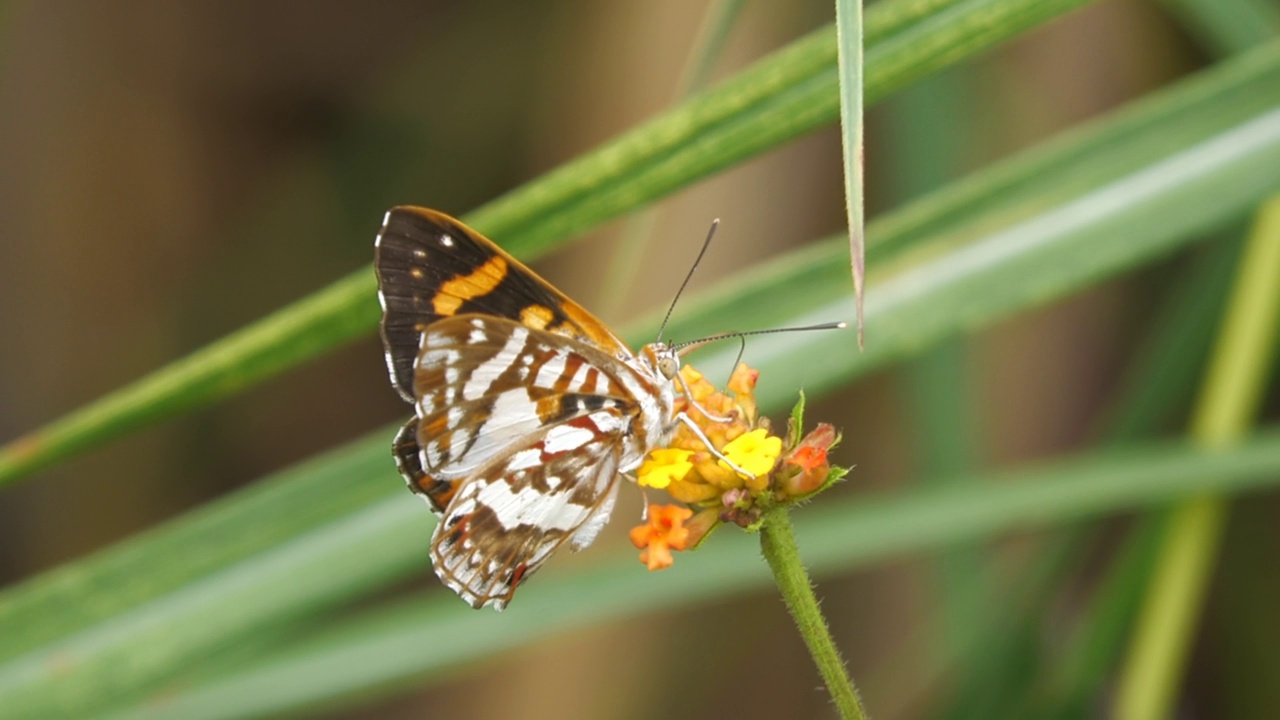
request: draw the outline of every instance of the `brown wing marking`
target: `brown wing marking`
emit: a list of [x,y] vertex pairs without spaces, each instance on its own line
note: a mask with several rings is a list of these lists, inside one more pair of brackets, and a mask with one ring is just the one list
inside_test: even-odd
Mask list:
[[623,369],[619,361],[590,346],[526,328],[506,319],[478,316],[460,316],[441,320],[428,330],[416,370],[414,389],[419,420],[417,440],[423,470],[445,480],[469,476],[479,467],[552,426],[609,407],[630,418],[639,410],[634,398],[608,368]]
[[432,538],[431,553],[435,570],[442,582],[475,608],[491,606],[501,611],[511,599],[517,586],[540,568],[547,558],[568,540],[575,550],[589,545],[609,516],[616,496],[621,434],[603,431],[622,427],[619,417],[606,411],[573,420],[569,425],[591,433],[591,439],[574,448],[547,452],[548,436],[499,458],[464,482],[438,524]]
[[379,298],[384,310],[381,331],[393,384],[407,400],[413,401],[412,379],[423,330],[442,318],[472,313],[511,319],[533,329],[543,330],[591,344],[612,356],[632,356],[631,351],[604,324],[485,237],[445,213],[403,205],[389,210],[377,239],[374,264],[379,284]]
[[423,468],[418,438],[419,430],[419,421],[416,417],[410,419],[398,433],[393,443],[393,454],[399,471],[412,491],[425,497],[436,515],[441,516],[461,484],[461,480],[441,480],[427,473]]

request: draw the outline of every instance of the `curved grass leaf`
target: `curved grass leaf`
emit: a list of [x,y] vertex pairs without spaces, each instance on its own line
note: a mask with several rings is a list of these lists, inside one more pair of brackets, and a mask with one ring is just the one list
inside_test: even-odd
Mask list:
[[[233,718],[256,717],[343,701],[417,677],[416,688],[427,677],[585,625],[678,607],[721,601],[741,593],[766,589],[771,583],[751,539],[727,532],[658,576],[643,572],[630,552],[616,552],[603,564],[575,575],[529,585],[514,606],[501,616],[472,612],[447,593],[436,593],[376,611],[327,629],[297,648],[268,656],[196,688],[163,690],[163,701],[132,706],[122,718]],[[1186,444],[1160,443],[1024,470],[877,497],[847,498],[799,512],[797,530],[807,564],[816,574],[836,573],[922,552],[933,552],[1014,532],[1024,533],[1155,505],[1205,492],[1238,493],[1280,486],[1280,435],[1274,429],[1225,454],[1208,453]],[[841,608],[826,606],[828,612],[838,616]]]
[[[1208,494],[1182,501],[1170,511],[1166,533],[1155,559],[1141,612],[1120,679],[1114,707],[1118,717],[1161,717],[1169,715],[1179,697],[1190,648],[1209,589],[1210,578],[1227,528],[1228,498]],[[1222,449],[1242,440],[1255,424],[1271,373],[1280,312],[1280,195],[1263,204],[1246,245],[1212,357],[1201,386],[1190,429],[1191,438],[1207,449]]]
[[[1152,512],[1131,531],[1102,583],[1083,612],[1077,629],[1023,703],[1028,713],[1046,717],[1076,717],[1096,701],[1097,689],[1119,664],[1141,596],[1156,559],[1165,519]],[[1210,325],[1216,325],[1222,313],[1220,298],[1224,297],[1239,253],[1235,248],[1208,256],[1209,263],[1199,262],[1204,279],[1187,283],[1188,292],[1171,299],[1184,306],[1161,322],[1165,359],[1184,366],[1175,373],[1183,379],[1177,386],[1182,393],[1196,384],[1190,366],[1200,367],[1210,344]],[[1255,13],[1264,7],[1253,0],[1226,0],[1222,2],[1202,2],[1198,0],[1166,0],[1166,4],[1181,8],[1186,29],[1222,54],[1237,53],[1274,40],[1280,30],[1280,9],[1269,7],[1267,19]],[[1160,404],[1157,386],[1168,381],[1145,383],[1150,392],[1132,397],[1130,417],[1121,419],[1121,424],[1132,426],[1132,420],[1140,418],[1144,408]],[[1149,348],[1146,365],[1154,364],[1157,348]],[[1204,352],[1182,352],[1187,348],[1205,348]]]
[[1268,0],[1163,0],[1163,4],[1182,18],[1184,28],[1215,54],[1224,55],[1273,40],[1280,32],[1280,7]]
[[[0,624],[4,662],[0,664],[0,715],[8,708],[47,708],[51,712],[74,712],[153,688],[180,668],[240,639],[343,602],[397,576],[422,569],[427,525],[424,512],[403,494],[384,455],[388,433],[331,455],[328,463],[347,462],[341,482],[317,474],[319,465],[231,499],[99,556],[64,568],[0,595]],[[762,394],[775,408],[795,391],[767,381],[781,376],[828,388],[893,357],[905,356],[939,337],[969,329],[1108,277],[1179,246],[1207,225],[1238,213],[1280,182],[1280,114],[1261,110],[1187,147],[1135,165],[1080,197],[1045,208],[1036,197],[989,208],[988,215],[920,247],[872,276],[868,323],[891,323],[868,354],[839,362],[823,352],[849,352],[849,341],[830,349],[812,343],[819,333],[787,345],[752,344],[752,361],[766,369]],[[739,284],[736,308],[706,303],[692,321],[724,326],[763,295],[775,306],[759,310],[802,316],[823,293],[847,287],[844,262],[814,262],[826,248],[817,247],[781,264],[773,285]],[[297,509],[284,499],[303,502],[324,493],[334,508],[351,498],[351,510],[258,542],[222,547],[222,536],[253,535],[246,518],[283,520]],[[184,571],[185,553],[200,546],[205,566]],[[591,616],[580,600],[576,609],[584,622]],[[155,583],[153,569],[166,568]],[[849,300],[829,307],[849,309]],[[804,378],[794,371],[801,358]]]
[[864,339],[865,227],[864,186],[863,77],[863,17],[862,0],[836,0],[841,135],[842,139],[844,188],[850,251],[850,262],[855,296],[857,333],[859,348],[863,346]]
[[[830,27],[797,41],[727,82],[540,179],[467,215],[466,220],[502,242],[514,254],[530,260],[562,239],[653,200],[709,174],[833,121],[838,115],[835,38]],[[70,455],[154,421],[223,398],[374,329],[378,318],[373,273],[366,267],[189,356],[0,448],[0,487]],[[892,0],[867,12],[867,98],[880,97],[920,76],[994,45],[1089,0]]]
[[[789,370],[791,358],[806,357],[806,386],[822,391],[948,336],[986,324],[1012,310],[1040,305],[1084,285],[1163,254],[1223,222],[1239,216],[1280,186],[1280,103],[1255,109],[1251,97],[1239,96],[1248,109],[1231,126],[1193,141],[1181,134],[1188,128],[1172,123],[1177,142],[1146,158],[1127,157],[1129,168],[1110,167],[1092,190],[1048,208],[1034,197],[999,208],[935,238],[870,274],[876,293],[867,300],[868,328],[875,327],[878,341],[861,354],[841,333],[812,333],[788,336],[764,336],[751,343],[751,362],[765,374],[795,377]],[[759,327],[810,323],[854,316],[854,305],[835,276],[843,250],[831,243],[824,258],[816,248],[802,262],[781,267],[809,311],[797,316],[777,302],[777,291],[756,293],[743,298],[712,298],[694,312],[752,317]],[[712,373],[725,373],[737,350],[723,349],[698,363]],[[791,391],[765,382],[758,390],[762,402],[782,405]],[[1276,82],[1280,53],[1270,52],[1269,71],[1253,77],[1257,82]],[[674,323],[669,335],[679,337],[689,329]]]

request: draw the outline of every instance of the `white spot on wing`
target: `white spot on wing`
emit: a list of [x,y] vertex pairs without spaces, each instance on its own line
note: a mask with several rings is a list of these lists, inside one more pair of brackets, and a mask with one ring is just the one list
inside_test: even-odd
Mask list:
[[384,215],[382,225],[376,238],[375,239],[375,248],[380,246],[388,224],[390,220],[391,212],[389,209]]
[[567,425],[562,425],[549,429],[544,444],[545,453],[552,454],[578,449],[592,440],[594,436],[593,432],[584,428],[580,428]]
[[579,366],[569,384],[570,391],[581,392],[593,392],[593,389],[583,387],[588,375],[592,369],[590,365],[585,363]]
[[483,397],[488,393],[499,376],[514,364],[518,355],[523,347],[528,333],[521,327],[512,332],[501,350],[493,357],[476,367],[463,390],[463,398],[467,400],[476,400]]
[[476,498],[477,502],[493,511],[502,526],[508,530],[523,525],[532,525],[547,531],[569,531],[579,526],[589,516],[590,508],[570,502],[571,493],[546,494],[531,486],[522,487],[517,491],[508,482],[497,481],[486,483],[480,490]]
[[459,454],[467,452],[474,438],[474,429],[463,426],[454,431],[454,434],[451,440],[451,452],[455,457]]
[[585,391],[595,395],[603,394],[608,391],[609,380],[605,373],[601,372],[596,375],[594,387],[585,389]]
[[[457,366],[461,356],[457,350],[444,350],[433,347],[422,351],[418,360],[418,366],[424,370],[428,370],[442,367]],[[424,335],[423,347],[434,342],[439,342],[439,336]]]
[[565,356],[561,354],[552,358],[541,367],[534,381],[534,385],[538,387],[552,387],[556,379],[562,374],[565,369]]
[[462,458],[454,457],[444,477],[463,477],[473,472],[482,464],[496,455],[508,450],[523,437],[541,427],[542,423],[536,412],[536,405],[530,401],[526,392],[521,388],[493,395],[493,404],[488,418],[477,430],[474,443]]
[[521,471],[541,465],[541,451],[535,448],[531,448],[517,452],[513,455],[508,465],[508,469],[512,471]]
[[442,234],[440,238],[440,244],[445,247],[453,247],[455,243],[453,239],[450,235],[446,234]]
[[625,430],[626,424],[625,420],[618,414],[609,412],[594,412],[589,417],[601,433],[608,434],[619,433]]

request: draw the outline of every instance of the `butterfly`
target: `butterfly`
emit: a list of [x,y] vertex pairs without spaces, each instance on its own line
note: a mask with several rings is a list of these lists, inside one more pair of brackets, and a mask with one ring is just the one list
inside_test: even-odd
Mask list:
[[675,348],[659,340],[634,352],[600,321],[488,239],[445,213],[402,205],[387,212],[375,244],[375,265],[383,314],[381,330],[392,385],[415,411],[393,441],[394,458],[410,489],[423,496],[440,519],[430,541],[430,556],[441,581],[473,607],[505,608],[519,586],[559,548],[583,549],[593,541],[610,516],[622,475],[636,469],[652,449],[663,446],[684,416],[674,410],[680,362]]

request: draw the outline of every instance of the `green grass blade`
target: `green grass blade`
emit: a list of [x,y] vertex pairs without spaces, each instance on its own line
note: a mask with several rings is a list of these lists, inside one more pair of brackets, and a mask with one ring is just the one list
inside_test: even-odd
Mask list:
[[[709,174],[834,121],[838,107],[834,32],[828,27],[794,43],[727,82],[556,171],[465,216],[467,221],[498,239],[516,255],[529,260],[572,235],[671,192]],[[156,420],[219,400],[374,329],[378,316],[372,271],[365,268],[201,350],[0,448],[0,487],[57,461]],[[884,40],[867,55],[867,97],[880,97],[926,73],[955,62],[1077,6],[1088,0],[936,0],[930,3],[896,0],[881,4],[867,19],[868,43]]]
[[[1200,352],[1185,352],[1185,348],[1207,347],[1238,257],[1238,244],[1221,238],[1198,254],[1166,298],[1150,327],[1149,337],[1128,370],[1114,409],[1105,420],[1103,442],[1113,446],[1149,436],[1169,426],[1187,402],[1204,357]],[[1054,650],[1034,683],[1018,692],[1010,715],[1069,719],[1085,714],[1114,669],[1158,543],[1157,524],[1150,518],[1141,518],[1119,548],[1108,551],[1114,558],[1101,582],[1080,610],[1079,619],[1067,640]],[[1079,542],[1077,554],[1087,556],[1090,543]],[[1040,626],[1050,621],[1048,609],[1035,622]]]
[[[727,532],[660,575],[645,574],[629,551],[622,551],[591,570],[530,585],[513,607],[501,616],[473,612],[443,593],[375,612],[310,639],[303,647],[270,657],[193,690],[163,690],[164,701],[129,707],[128,718],[251,718],[336,702],[415,678],[415,688],[442,672],[538,640],[596,623],[683,606],[715,602],[770,585],[750,538]],[[809,508],[797,516],[797,530],[808,564],[816,574],[831,574],[916,554],[987,540],[1009,532],[1028,532],[1150,506],[1205,491],[1236,493],[1280,486],[1280,436],[1272,431],[1224,454],[1206,453],[1186,444],[1162,443],[1047,466],[880,497],[849,498]]]
[[1271,0],[1163,0],[1163,4],[1169,7],[1181,19],[1188,32],[1217,55],[1224,55],[1242,51],[1271,41],[1280,35],[1280,7]]
[[841,137],[842,141],[844,189],[849,242],[850,262],[855,295],[857,335],[860,348],[864,342],[865,221],[863,170],[864,166],[863,91],[863,35],[862,0],[837,0],[836,5]]
[[[1208,494],[1184,501],[1172,511],[1120,681],[1115,707],[1116,717],[1137,720],[1157,720],[1170,714],[1179,696],[1178,689],[1187,662],[1190,645],[1208,589],[1210,577],[1226,527],[1227,505],[1224,498]],[[1238,276],[1192,422],[1191,439],[1209,449],[1227,448],[1245,436],[1261,405],[1274,356],[1275,339],[1280,330],[1280,195],[1263,205],[1242,257]]]
[[[1164,518],[1143,518],[1126,539],[1106,577],[1085,608],[1077,630],[1028,701],[1041,709],[1032,713],[1048,716],[1051,707],[1055,717],[1076,717],[1095,701],[1097,690],[1123,657],[1120,652],[1155,561]],[[1221,305],[1239,254],[1238,243],[1233,241],[1210,253],[1194,266],[1199,279],[1188,278],[1182,285],[1186,290],[1169,299],[1172,312],[1163,314],[1154,333],[1161,339],[1158,347],[1148,347],[1136,367],[1137,372],[1127,400],[1119,403],[1123,413],[1114,418],[1116,429],[1125,434],[1161,415],[1168,417],[1169,400],[1196,384],[1192,372],[1202,364],[1210,344],[1211,326],[1221,314]],[[1273,40],[1280,29],[1280,9],[1249,0],[1202,2],[1198,0],[1166,0],[1192,32],[1220,54],[1242,52]],[[1243,234],[1242,230],[1232,230],[1231,235]]]
[[1114,408],[1104,422],[1108,438],[1118,442],[1148,436],[1155,430],[1175,428],[1174,421],[1184,417],[1191,400],[1191,391],[1207,358],[1214,328],[1220,316],[1240,250],[1237,235],[1244,233],[1233,226],[1197,254],[1190,268],[1179,274],[1179,280],[1151,324],[1150,341],[1143,343],[1122,382]]
[[288,542],[325,523],[403,491],[394,484],[395,470],[387,466],[388,442],[395,428],[390,428],[278,473],[223,499],[205,505],[177,520],[129,539],[78,562],[68,564],[0,594],[0,660],[9,659],[57,637],[78,630],[217,573],[229,565]]
[[[1037,573],[1031,581],[1043,584],[1038,588],[1019,583],[1023,592],[1047,599],[1010,618],[1007,610],[994,614],[985,625],[969,624],[970,646],[947,676],[959,695],[950,705],[952,717],[965,717],[972,694],[985,692],[981,668],[992,664],[1021,666],[1023,681],[997,688],[985,684],[986,695],[1002,694],[999,703],[985,714],[1014,717],[1071,718],[1084,716],[1113,670],[1150,563],[1156,544],[1149,521],[1143,517],[1118,550],[1109,548],[1108,555],[1114,558],[1097,590],[1088,598],[1068,639],[1048,651],[1040,646],[1031,658],[1015,658],[1003,653],[988,637],[1036,637],[1038,628],[1062,622],[1048,596],[1073,580],[1104,538],[1076,528],[1056,535],[1026,566],[1053,570]],[[1109,416],[1102,424],[1101,442],[1112,447],[1155,436],[1160,428],[1167,428],[1187,402],[1204,355],[1185,349],[1207,346],[1237,257],[1236,243],[1219,240],[1197,254],[1172,287],[1150,325],[1150,335],[1129,370]]]
[[[873,220],[869,228],[868,261],[874,266],[879,255],[894,253],[988,212],[993,205],[1002,205],[1017,199],[1038,201],[1027,206],[1040,208],[1087,191],[1101,178],[1113,177],[1124,169],[1166,152],[1170,148],[1190,144],[1245,117],[1280,105],[1277,70],[1280,65],[1280,43],[1273,42],[1254,51],[1214,67],[1162,91],[1151,94],[1097,120],[1083,124],[971,178],[956,182],[925,200],[895,211],[891,217]],[[1048,179],[1040,173],[1050,167],[1055,175]]]
[[[916,198],[960,176],[973,162],[973,138],[978,137],[987,118],[976,97],[977,68],[965,64],[928,77],[892,97],[888,105],[890,125],[894,128],[883,151],[895,159],[895,169],[880,192],[891,192],[894,198]],[[977,468],[985,441],[971,344],[964,339],[940,344],[903,367],[902,400],[908,412],[907,431],[914,475],[933,480],[954,480]],[[922,656],[930,656],[935,666],[954,658],[962,645],[972,646],[975,631],[990,627],[995,620],[987,596],[990,577],[982,548],[956,550],[934,560],[929,581],[936,601],[926,624],[933,630],[917,629],[916,635],[929,637],[928,648],[917,642],[899,652],[903,659],[877,671],[884,674],[893,666],[903,668],[897,675],[923,684],[929,681],[930,672],[909,672],[903,661],[918,665]],[[904,701],[922,694],[908,689]]]
[[[270,483],[198,513],[196,521],[180,521],[101,555],[65,567],[0,595],[0,671],[1,684],[53,703],[59,696],[84,703],[149,687],[188,662],[239,637],[353,597],[368,585],[422,561],[422,545],[395,541],[416,532],[425,541],[424,513],[380,516],[375,512],[388,495],[403,493],[384,454],[390,431],[349,451],[362,457],[327,485],[300,471],[289,483]],[[1252,103],[1271,86],[1267,73],[1254,74],[1246,84],[1232,71],[1213,75],[1224,94],[1196,91],[1224,127],[1186,126],[1190,104],[1151,119],[1148,135],[1194,139],[1186,149],[1143,158],[1120,154],[1132,167],[1112,167],[1097,188],[1072,200],[1049,202],[1014,194],[1004,205],[985,203],[988,215],[931,242],[871,278],[879,303],[868,303],[868,320],[922,331],[887,333],[880,357],[858,356],[850,369],[798,342],[790,349],[752,344],[752,359],[763,349],[766,383],[760,388],[776,408],[794,399],[794,384],[770,383],[769,377],[796,378],[795,363],[803,357],[805,382],[828,388],[891,358],[907,356],[940,337],[965,331],[1095,282],[1179,247],[1207,226],[1234,216],[1280,183],[1276,118]],[[697,304],[686,328],[714,327],[772,313],[801,315],[819,301],[845,298],[848,288],[841,241],[776,262],[770,270],[738,278],[709,302]],[[384,521],[376,536],[356,539],[380,550],[380,567],[359,570],[349,582],[335,571],[331,584],[313,584],[305,598],[273,585],[291,581],[280,557],[310,568],[324,560],[302,557],[308,543],[295,539],[334,524],[373,531],[359,520],[368,512]],[[263,523],[284,522],[311,498],[340,507],[350,500],[350,513],[294,525],[285,537],[262,537],[255,547],[238,536],[258,538]],[[222,593],[280,593],[294,604],[185,606],[172,599],[198,584],[215,599]],[[53,650],[84,636],[96,639],[95,653],[76,657],[74,672],[40,676],[51,667],[22,658],[63,656]],[[139,620],[139,606],[157,604],[165,610],[150,630],[164,642],[119,623]],[[253,586],[240,586],[232,568],[257,560],[276,572],[253,574]],[[198,631],[205,620],[220,631],[212,635]],[[187,553],[205,564],[186,570]],[[1039,185],[1047,197],[1057,197],[1051,186]],[[339,463],[346,453],[338,452],[327,461]],[[1052,166],[1044,165],[1043,175],[1055,178]],[[921,201],[946,211],[950,204]]]
[[[789,377],[788,357],[806,357],[806,386],[821,391],[964,330],[989,323],[1013,310],[1043,304],[1091,281],[1158,256],[1248,209],[1280,184],[1280,110],[1274,110],[1142,168],[1039,215],[992,233],[990,227],[971,227],[940,238],[927,249],[935,255],[877,284],[872,273],[876,296],[867,302],[868,328],[876,327],[878,341],[862,353],[839,333],[810,333],[785,338],[763,336],[751,345],[751,361],[769,377],[771,371]],[[778,317],[776,295],[762,293],[735,301],[739,317],[754,317],[757,325],[806,324],[850,315],[854,309],[831,276],[840,251],[832,245],[824,259],[816,251],[808,264],[787,270],[808,282],[801,290],[811,311],[799,316]],[[725,374],[737,350],[719,350],[698,364],[714,375]],[[781,405],[790,391],[763,383],[758,392],[762,401]],[[690,336],[673,327],[671,337]],[[954,253],[943,252],[947,247],[963,249]]]
[[[642,263],[657,216],[657,207],[653,206],[630,215],[621,234],[622,238],[613,251],[603,273],[604,280],[596,299],[588,304],[598,317],[617,317],[630,301],[631,291],[642,278],[634,270]],[[745,4],[745,0],[714,0],[705,11],[699,31],[690,49],[679,79],[675,96],[677,101],[683,101],[705,89],[712,70],[718,60],[732,28]]]

